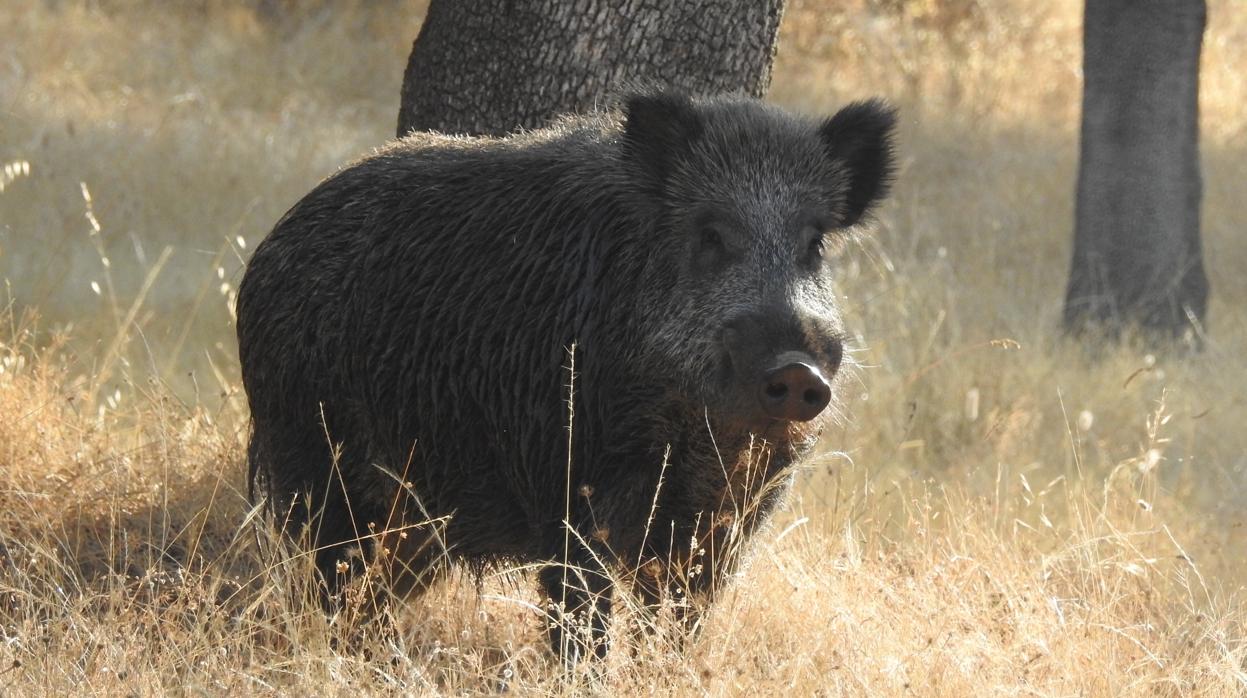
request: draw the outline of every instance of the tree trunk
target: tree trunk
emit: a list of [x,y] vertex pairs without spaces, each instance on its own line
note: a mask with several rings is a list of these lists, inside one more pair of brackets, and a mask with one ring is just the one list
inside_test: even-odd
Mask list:
[[628,87],[672,87],[695,94],[741,92],[760,97],[767,91],[784,0],[709,0],[670,2],[634,0],[433,0],[409,58],[404,78],[398,127],[399,137],[413,130],[434,130],[450,133],[502,135],[520,128],[538,128],[562,113],[588,110]]
[[1198,73],[1206,10],[1204,0],[1086,0],[1084,30],[1084,94],[1073,258],[1064,313],[1065,328],[1075,333],[1095,327],[1113,337],[1131,325],[1152,338],[1195,338],[1193,322],[1203,323],[1209,288],[1203,266],[1200,239],[1201,180],[1198,149]]

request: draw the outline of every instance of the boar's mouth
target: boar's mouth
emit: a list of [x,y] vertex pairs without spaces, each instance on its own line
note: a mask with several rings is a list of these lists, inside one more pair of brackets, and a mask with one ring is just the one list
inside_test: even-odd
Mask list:
[[802,422],[779,420],[772,420],[767,424],[759,428],[755,428],[751,432],[755,438],[759,438],[773,445],[794,448],[802,454],[812,448],[821,435],[827,420],[820,418]]
[[702,429],[709,428],[717,444],[725,450],[735,450],[748,447],[750,443],[757,445],[764,443],[782,450],[792,450],[792,455],[801,456],[808,452],[818,440],[830,419],[826,410],[805,421],[775,418],[760,413],[755,409],[732,409],[719,413],[703,408],[699,412],[703,417]]

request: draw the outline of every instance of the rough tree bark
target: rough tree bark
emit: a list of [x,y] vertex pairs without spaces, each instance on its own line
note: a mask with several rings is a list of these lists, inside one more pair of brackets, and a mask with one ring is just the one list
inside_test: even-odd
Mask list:
[[399,137],[413,130],[435,130],[450,133],[500,135],[522,128],[540,127],[559,114],[590,109],[628,86],[669,86],[697,94],[735,91],[761,97],[768,88],[784,0],[707,0],[671,2],[635,0],[433,0],[410,55],[403,82],[398,129]]
[[1201,180],[1198,147],[1198,73],[1206,10],[1204,0],[1086,0],[1084,30],[1084,94],[1073,257],[1064,313],[1065,327],[1074,334],[1095,327],[1113,337],[1132,325],[1153,338],[1194,337],[1192,320],[1204,321],[1209,288],[1203,265],[1200,240]]

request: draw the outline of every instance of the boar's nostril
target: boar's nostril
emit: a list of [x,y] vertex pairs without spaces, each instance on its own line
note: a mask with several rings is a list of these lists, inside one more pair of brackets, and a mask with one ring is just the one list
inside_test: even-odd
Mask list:
[[803,395],[804,401],[810,405],[817,405],[820,411],[829,401],[827,393],[830,391],[815,388],[808,388]]
[[774,369],[765,375],[759,396],[764,411],[770,418],[788,421],[810,421],[819,415],[830,402],[831,392],[830,386],[817,368],[805,363],[796,362]]

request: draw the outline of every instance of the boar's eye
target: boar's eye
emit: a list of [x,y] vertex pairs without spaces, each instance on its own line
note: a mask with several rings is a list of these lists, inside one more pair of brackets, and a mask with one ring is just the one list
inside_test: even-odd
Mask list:
[[722,235],[714,226],[704,226],[700,232],[699,244],[702,249],[708,251],[718,251],[723,250],[725,246]]
[[694,259],[696,264],[704,270],[714,269],[721,265],[728,258],[728,246],[723,232],[713,224],[700,226],[697,233],[697,241],[694,251]]
[[825,234],[819,233],[814,236],[809,243],[808,256],[812,259],[817,259],[822,258],[825,250]]
[[824,258],[827,254],[830,243],[830,235],[821,227],[810,226],[805,229],[804,234],[808,240],[805,261],[812,266],[817,266]]

